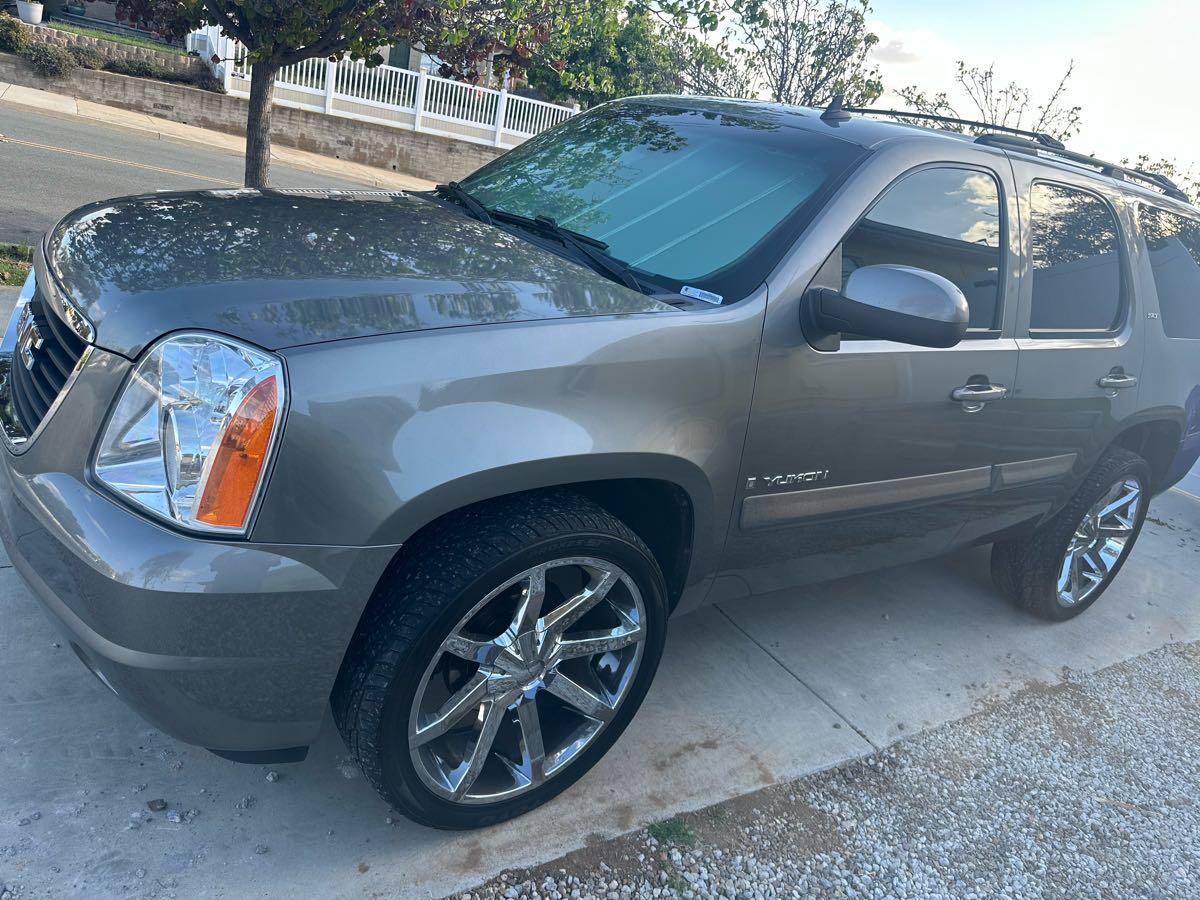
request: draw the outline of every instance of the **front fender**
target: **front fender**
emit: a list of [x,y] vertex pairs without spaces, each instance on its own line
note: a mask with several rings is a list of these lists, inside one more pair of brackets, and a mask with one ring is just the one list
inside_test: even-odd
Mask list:
[[504,494],[565,484],[619,478],[651,478],[675,483],[691,497],[695,527],[693,570],[714,567],[725,538],[751,397],[765,295],[729,307],[690,313],[619,316],[455,328],[324,344],[285,351],[292,402],[277,461],[253,534],[254,539],[357,546],[401,544],[428,522],[457,508]]

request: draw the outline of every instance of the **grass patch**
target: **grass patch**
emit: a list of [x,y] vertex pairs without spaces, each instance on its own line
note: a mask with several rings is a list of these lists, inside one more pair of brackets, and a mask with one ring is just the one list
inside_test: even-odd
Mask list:
[[182,48],[158,42],[150,38],[143,38],[131,35],[117,34],[100,29],[96,29],[58,21],[47,21],[47,26],[58,30],[108,41],[183,56],[187,55],[186,51]]
[[24,283],[32,264],[32,248],[26,245],[0,243],[0,285],[19,285]]
[[647,826],[647,833],[661,844],[689,845],[694,841],[695,836],[690,827],[681,819],[677,817],[668,819],[653,823]]

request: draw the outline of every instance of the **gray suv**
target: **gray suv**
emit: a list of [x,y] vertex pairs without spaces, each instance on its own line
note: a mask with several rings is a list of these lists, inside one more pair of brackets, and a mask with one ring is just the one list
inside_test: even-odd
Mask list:
[[463,181],[426,194],[218,191],[153,195],[95,204],[72,213],[48,234],[5,336],[0,361],[0,530],[14,564],[95,676],[163,731],[237,761],[302,759],[328,709],[369,779],[396,810],[429,825],[458,829],[502,821],[549,800],[596,764],[632,719],[659,666],[669,615],[989,542],[999,590],[1039,616],[1062,621],[1092,605],[1120,570],[1142,527],[1149,499],[1182,477],[1200,452],[1200,215],[1169,181],[1074,154],[1047,138],[993,131],[979,138],[827,111],[697,98],[646,97],[604,105],[524,144]]

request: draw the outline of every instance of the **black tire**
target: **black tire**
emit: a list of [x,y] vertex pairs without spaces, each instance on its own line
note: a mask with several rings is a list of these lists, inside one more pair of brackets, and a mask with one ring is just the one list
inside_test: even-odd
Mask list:
[[[586,498],[566,491],[516,495],[454,513],[430,527],[405,547],[402,558],[381,584],[351,644],[331,698],[335,721],[348,747],[377,791],[398,812],[420,823],[441,829],[463,829],[487,826],[516,817],[552,799],[584,775],[617,740],[638,709],[658,667],[665,639],[668,605],[664,576],[650,550],[626,525]],[[427,669],[442,642],[463,616],[499,585],[541,562],[576,556],[596,557],[616,564],[635,581],[645,603],[647,632],[640,662],[625,696],[611,721],[567,767],[527,793],[499,802],[466,806],[438,796],[420,779],[409,753],[408,731],[410,710]]]
[[[1053,621],[1064,621],[1078,615],[1095,603],[1112,582],[1128,558],[1141,531],[1147,511],[1152,474],[1148,463],[1140,456],[1122,448],[1109,448],[1065,507],[1028,537],[993,544],[991,567],[993,580],[999,590],[1018,605],[1043,618]],[[1132,478],[1140,482],[1142,492],[1131,534],[1122,553],[1098,587],[1082,600],[1072,605],[1063,602],[1059,597],[1058,580],[1063,561],[1076,529],[1090,509],[1116,485]]]

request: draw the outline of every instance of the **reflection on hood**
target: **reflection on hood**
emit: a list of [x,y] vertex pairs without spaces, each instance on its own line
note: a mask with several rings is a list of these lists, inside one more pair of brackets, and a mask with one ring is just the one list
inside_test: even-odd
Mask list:
[[100,346],[131,356],[165,332],[200,327],[231,334],[271,349],[335,339],[450,326],[568,317],[664,311],[671,307],[627,289],[525,241],[433,202],[404,194],[272,192],[238,190],[153,195],[93,205],[71,214],[53,231],[47,243],[50,266],[61,287],[95,327]]

